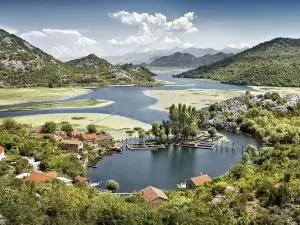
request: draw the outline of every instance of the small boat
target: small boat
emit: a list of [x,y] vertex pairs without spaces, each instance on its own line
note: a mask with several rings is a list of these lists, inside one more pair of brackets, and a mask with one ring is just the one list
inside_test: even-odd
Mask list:
[[183,183],[177,184],[177,188],[180,190],[185,190],[186,188],[186,183],[185,182]]
[[97,166],[95,165],[93,165],[92,168],[97,168]]
[[89,184],[89,186],[94,187],[96,187],[100,185],[101,181],[97,182],[93,182]]

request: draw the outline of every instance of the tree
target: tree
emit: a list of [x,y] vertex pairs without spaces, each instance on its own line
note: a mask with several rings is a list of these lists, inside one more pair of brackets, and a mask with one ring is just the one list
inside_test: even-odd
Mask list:
[[61,130],[61,131],[65,131],[70,137],[71,133],[72,131],[73,133],[73,128],[71,124],[70,123],[66,123],[62,125]]
[[208,130],[207,130],[211,137],[214,137],[217,133],[217,131],[215,127],[209,127]]
[[111,179],[110,181],[109,179],[106,183],[106,189],[111,191],[114,192],[118,190],[119,189],[119,185],[116,181]]
[[140,140],[141,138],[144,142],[145,145],[145,141],[146,133],[144,129],[139,129],[138,132]]
[[151,131],[152,133],[156,138],[160,136],[160,131],[161,133],[160,129],[160,125],[159,122],[154,122],[156,123],[153,123]]
[[88,133],[96,133],[97,131],[97,129],[95,125],[93,124],[91,124],[87,126]]
[[171,133],[171,123],[168,119],[167,121],[163,120],[162,123],[162,125],[163,127],[168,140],[169,140],[169,136]]
[[45,123],[42,128],[42,132],[45,133],[54,133],[55,130],[56,132],[57,127],[55,123],[53,121],[49,121]]

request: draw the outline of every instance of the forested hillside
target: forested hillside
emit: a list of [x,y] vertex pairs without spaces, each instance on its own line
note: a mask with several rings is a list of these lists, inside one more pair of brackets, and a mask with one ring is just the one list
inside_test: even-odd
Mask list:
[[284,86],[300,87],[300,39],[281,38],[277,38],[258,45],[241,53],[206,66],[201,66],[195,69],[180,74],[176,77],[202,78],[207,78],[217,80],[228,83],[248,85]]
[[113,66],[103,59],[101,59],[94,55],[91,55],[65,63],[58,60],[20,38],[3,30],[0,29],[0,86],[5,87],[56,87],[76,85],[84,86],[87,85],[93,85],[97,86],[117,84],[137,84],[141,85],[150,83],[156,81],[151,77],[155,74],[144,68],[136,66],[134,69],[127,69],[131,66],[126,65],[126,69]]

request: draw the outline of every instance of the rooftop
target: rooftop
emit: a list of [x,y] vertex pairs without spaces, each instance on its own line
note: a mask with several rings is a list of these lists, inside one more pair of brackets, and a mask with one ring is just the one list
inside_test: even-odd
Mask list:
[[101,135],[97,136],[97,139],[98,141],[111,140],[113,139],[113,137],[109,135]]
[[47,173],[37,172],[39,171],[33,171],[26,179],[26,180],[35,182],[39,182],[51,180],[56,174],[56,172],[55,171]]
[[168,200],[168,198],[163,191],[157,188],[150,186],[148,186],[148,187],[140,191],[140,193],[143,199],[147,200],[148,201],[152,201],[158,198],[162,198],[163,199]]
[[61,143],[71,145],[77,145],[81,144],[81,141],[77,140],[62,140]]
[[94,133],[90,133],[92,134],[85,134],[81,135],[84,140],[89,140],[98,138],[96,137],[98,136]]
[[85,182],[89,180],[88,179],[80,176],[76,176],[75,179],[75,181],[81,182]]
[[196,177],[191,178],[192,182],[197,186],[211,182],[213,180],[206,174],[204,175],[203,175]]

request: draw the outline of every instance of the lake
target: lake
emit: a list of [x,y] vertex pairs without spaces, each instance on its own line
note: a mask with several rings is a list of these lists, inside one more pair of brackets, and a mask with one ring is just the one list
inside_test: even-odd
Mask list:
[[[123,154],[115,154],[111,156],[107,156],[98,162],[98,168],[89,168],[88,173],[89,180],[102,180],[100,188],[104,188],[105,182],[109,179],[114,179],[120,183],[120,191],[127,192],[135,190],[139,190],[149,185],[156,186],[163,189],[176,189],[176,185],[193,176],[198,176],[201,172],[206,173],[211,177],[215,177],[223,174],[228,170],[229,166],[236,163],[242,156],[242,144],[244,148],[249,144],[257,144],[253,138],[246,136],[225,132],[224,134],[229,137],[228,148],[219,146],[213,150],[194,149],[174,147],[171,146],[166,149],[155,151],[128,151],[124,148]],[[191,86],[168,86],[151,88],[147,87],[111,87],[99,88],[93,89],[90,93],[59,101],[70,101],[88,99],[104,99],[114,101],[115,103],[104,107],[96,108],[73,108],[47,109],[32,111],[6,112],[1,112],[0,117],[10,117],[26,115],[30,115],[54,113],[105,113],[113,115],[118,115],[127,117],[151,124],[156,121],[160,121],[168,118],[168,112],[159,111],[148,108],[151,105],[155,104],[157,99],[144,95],[143,91],[148,90],[179,90],[192,89],[245,90],[253,90],[245,86],[233,85],[216,82],[192,79],[176,78],[171,77],[174,72],[159,73],[156,79],[186,84],[194,84]],[[14,106],[27,106],[35,104],[33,103],[28,103],[24,104],[19,104]],[[9,108],[13,106],[1,106],[0,109]],[[232,148],[232,142],[235,143],[233,151]]]

